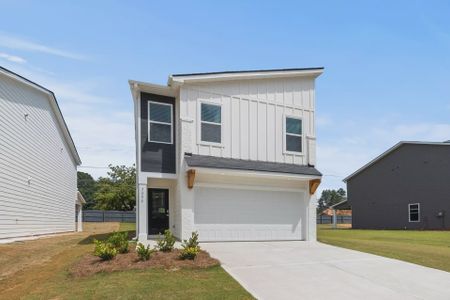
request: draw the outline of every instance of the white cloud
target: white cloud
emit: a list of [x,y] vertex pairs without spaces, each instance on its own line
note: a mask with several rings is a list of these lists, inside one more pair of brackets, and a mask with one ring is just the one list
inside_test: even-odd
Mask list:
[[38,52],[58,56],[71,59],[78,60],[86,60],[87,58],[83,55],[68,51],[52,47],[21,38],[13,36],[8,35],[0,32],[0,46],[8,48],[17,50],[21,50],[33,52]]
[[12,55],[6,53],[0,52],[0,58],[2,58],[7,60],[11,62],[23,64],[24,63],[26,63],[26,60],[23,58],[18,56]]

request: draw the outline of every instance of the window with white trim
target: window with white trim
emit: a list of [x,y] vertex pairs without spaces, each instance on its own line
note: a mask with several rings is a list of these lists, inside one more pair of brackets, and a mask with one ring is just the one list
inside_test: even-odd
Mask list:
[[299,118],[285,116],[285,150],[289,152],[295,152],[302,153],[302,120]]
[[416,204],[408,204],[409,222],[420,222],[420,204],[418,203],[414,203]]
[[148,104],[148,138],[149,142],[172,144],[173,142],[173,108],[172,104],[149,101]]
[[221,142],[222,131],[221,110],[221,106],[216,104],[201,103],[201,114],[200,131],[201,141],[204,142],[215,143],[220,144]]

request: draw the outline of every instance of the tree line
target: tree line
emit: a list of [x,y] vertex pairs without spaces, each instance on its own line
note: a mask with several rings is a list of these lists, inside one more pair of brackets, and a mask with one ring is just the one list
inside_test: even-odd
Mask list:
[[77,171],[78,189],[87,201],[83,208],[89,210],[95,209],[104,210],[110,210],[129,211],[134,209],[136,204],[135,196],[136,190],[136,172],[135,165],[129,166],[122,165],[118,166],[109,165],[109,170],[106,177],[101,177],[96,180],[88,173]]

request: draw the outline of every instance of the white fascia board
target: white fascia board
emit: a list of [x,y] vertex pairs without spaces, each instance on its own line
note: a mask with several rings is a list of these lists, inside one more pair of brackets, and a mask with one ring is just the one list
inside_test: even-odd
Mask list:
[[80,191],[77,191],[77,204],[85,204],[86,202],[83,196]]
[[186,165],[186,169],[194,169],[198,172],[203,174],[228,175],[233,176],[252,177],[280,179],[302,181],[316,179],[321,179],[321,176],[308,175],[296,174],[285,173],[271,172],[258,171],[242,170],[229,169],[209,168],[190,166]]
[[53,92],[19,75],[2,68],[0,68],[0,73],[26,85],[45,94],[48,98],[52,109],[55,114],[59,124],[69,148],[76,165],[81,165],[81,160],[77,151],[73,140],[68,129],[67,124],[66,124],[61,111],[57,104],[57,100]]
[[343,179],[343,182],[347,182],[350,179],[364,170],[377,162],[389,154],[397,149],[401,146],[405,144],[420,145],[425,145],[446,146],[450,146],[450,143],[440,142],[430,142],[410,141],[401,141],[390,148],[386,151],[369,162],[350,175]]
[[129,80],[129,84],[132,91],[132,93],[146,92],[149,93],[171,97],[176,97],[177,95],[177,89],[167,86],[155,84],[144,82],[132,80]]
[[301,77],[311,77],[315,78],[319,76],[323,73],[323,69],[313,69],[311,70],[302,70],[280,71],[265,71],[245,72],[241,73],[237,72],[233,73],[223,73],[213,74],[177,76],[169,75],[168,84],[170,86],[174,86],[181,85],[185,83],[198,83],[203,82],[224,81],[231,80],[254,79],[286,78]]

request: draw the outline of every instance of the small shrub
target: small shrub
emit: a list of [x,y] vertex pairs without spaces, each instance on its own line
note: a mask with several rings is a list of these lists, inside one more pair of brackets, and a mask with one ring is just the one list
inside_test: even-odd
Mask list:
[[199,249],[198,233],[196,232],[192,232],[191,236],[188,240],[184,240],[183,244],[183,248],[188,247],[198,247]]
[[108,243],[113,247],[120,253],[128,253],[129,249],[129,245],[128,236],[127,232],[115,232],[110,236],[108,237],[107,242]]
[[193,260],[198,254],[200,250],[200,248],[198,247],[185,247],[181,250],[180,257],[182,259],[188,259]]
[[93,240],[95,244],[94,255],[99,257],[104,261],[113,259],[117,254],[117,250],[109,243],[97,240]]
[[150,247],[148,244],[146,248],[142,243],[138,243],[138,244],[136,247],[136,251],[138,256],[141,261],[144,261],[149,260],[152,254],[155,250],[156,249],[150,249]]
[[200,250],[198,239],[198,233],[193,231],[191,236],[188,240],[184,240],[183,244],[182,245],[183,250],[181,251],[180,256],[181,259],[188,259],[192,260],[196,257]]
[[175,238],[171,232],[170,230],[165,230],[163,239],[158,240],[157,243],[157,247],[159,251],[168,252],[172,251],[174,247],[175,242]]

